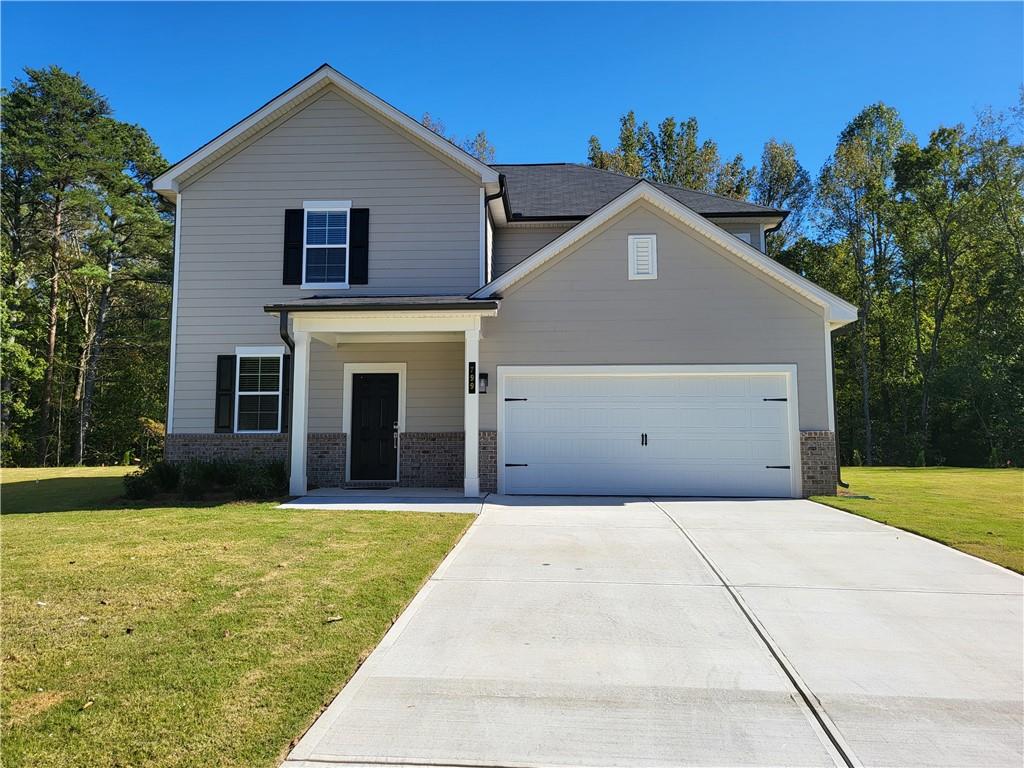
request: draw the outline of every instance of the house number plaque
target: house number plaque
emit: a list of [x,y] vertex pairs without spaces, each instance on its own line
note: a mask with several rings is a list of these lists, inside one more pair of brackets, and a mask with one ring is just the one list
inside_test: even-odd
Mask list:
[[476,394],[476,362],[468,362],[468,394]]

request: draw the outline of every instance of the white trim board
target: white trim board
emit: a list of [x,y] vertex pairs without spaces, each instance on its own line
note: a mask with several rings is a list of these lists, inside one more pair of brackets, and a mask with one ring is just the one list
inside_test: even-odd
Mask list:
[[342,430],[346,436],[346,451],[344,477],[347,483],[351,480],[352,400],[352,377],[354,373],[397,373],[399,377],[398,404],[399,444],[396,456],[396,478],[387,482],[399,482],[401,474],[401,436],[406,430],[406,405],[407,363],[343,363],[343,409]]
[[267,123],[285,112],[296,101],[327,86],[334,86],[360,105],[416,138],[487,184],[498,185],[498,172],[352,81],[326,63],[312,73],[174,165],[154,180],[153,189],[172,202],[179,193],[179,183],[182,177],[219,155],[247,142]]
[[168,387],[167,420],[165,427],[165,434],[173,434],[174,408],[174,398],[176,363],[177,324],[179,288],[181,228],[183,205],[183,195],[179,194],[176,203],[174,227],[173,262],[172,294],[170,346]]
[[621,377],[683,375],[757,375],[786,376],[790,462],[790,485],[792,498],[800,498],[802,494],[798,389],[797,384],[797,364],[719,364],[697,365],[666,364],[657,365],[498,365],[496,369],[497,431],[496,440],[497,494],[505,494],[505,399],[507,379],[518,377],[558,376],[599,377],[617,376]]
[[858,308],[778,263],[753,246],[744,242],[662,192],[646,181],[640,181],[624,193],[508,271],[471,295],[471,299],[497,296],[523,280],[552,259],[608,223],[617,215],[635,203],[643,201],[670,215],[686,226],[757,269],[789,290],[823,308],[832,328],[855,322]]

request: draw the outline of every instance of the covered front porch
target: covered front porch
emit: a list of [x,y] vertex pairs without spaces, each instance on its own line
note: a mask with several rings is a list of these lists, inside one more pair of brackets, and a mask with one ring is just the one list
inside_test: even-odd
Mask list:
[[290,494],[304,496],[312,487],[368,490],[404,486],[458,487],[461,494],[472,499],[481,495],[481,451],[488,452],[486,435],[481,446],[480,395],[487,382],[478,368],[482,318],[496,315],[499,302],[470,300],[459,297],[349,297],[312,299],[264,308],[280,317],[281,336],[291,351],[289,433]]

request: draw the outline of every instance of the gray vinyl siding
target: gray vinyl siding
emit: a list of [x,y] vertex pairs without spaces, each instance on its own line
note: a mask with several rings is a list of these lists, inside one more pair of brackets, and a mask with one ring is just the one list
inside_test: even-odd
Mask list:
[[495,233],[493,260],[493,278],[497,278],[572,227],[574,223],[539,227],[506,227],[497,229]]
[[745,234],[749,235],[750,239],[750,244],[762,251],[761,242],[760,226],[756,223],[736,223],[725,220],[716,220],[714,223],[734,235]]
[[[176,359],[173,432],[212,432],[216,355],[233,353],[236,346],[279,345],[278,318],[263,313],[263,305],[317,295],[466,294],[479,287],[480,231],[480,183],[332,90],[284,120],[227,160],[187,184],[181,191],[178,214],[181,218],[177,289]],[[286,208],[301,208],[304,200],[351,200],[354,207],[370,208],[369,284],[342,291],[308,290],[282,285],[283,218]]]
[[[698,239],[649,208],[639,204],[525,282],[506,290],[497,318],[484,318],[480,369],[496,377],[498,365],[731,364],[797,364],[800,429],[828,429],[824,319],[821,310],[790,295],[702,238]],[[627,279],[627,235],[632,233],[657,234],[658,279],[633,282]],[[496,429],[497,389],[493,387],[481,400],[481,429]]]
[[309,432],[343,432],[344,363],[406,363],[406,432],[441,432],[462,430],[464,402],[462,396],[463,342],[364,343],[333,346],[318,342],[311,346],[309,413]]

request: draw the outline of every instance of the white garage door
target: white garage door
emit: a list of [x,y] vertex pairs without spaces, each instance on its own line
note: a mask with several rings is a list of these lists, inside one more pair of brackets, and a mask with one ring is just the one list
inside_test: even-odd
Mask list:
[[558,368],[499,368],[501,404],[499,472],[503,472],[503,492],[513,494],[594,494],[789,497],[797,494],[795,401],[795,372],[743,367],[716,366],[711,372],[692,373],[670,367],[649,372],[643,367]]

